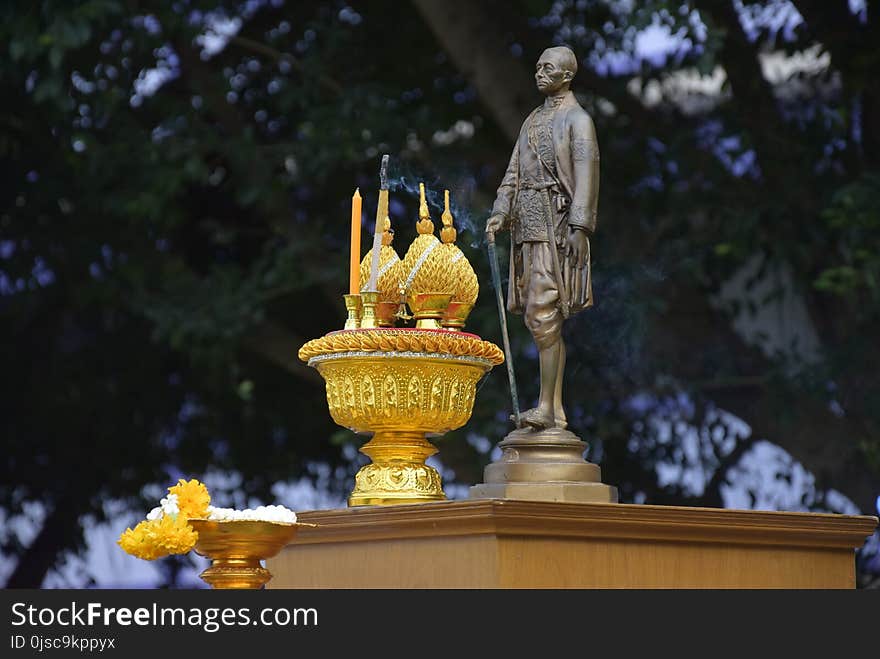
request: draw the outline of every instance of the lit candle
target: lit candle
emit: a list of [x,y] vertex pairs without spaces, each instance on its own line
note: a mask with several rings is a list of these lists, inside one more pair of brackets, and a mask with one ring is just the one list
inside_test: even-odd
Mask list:
[[360,267],[362,199],[357,188],[352,197],[351,222],[350,259],[350,294],[354,295],[360,293]]

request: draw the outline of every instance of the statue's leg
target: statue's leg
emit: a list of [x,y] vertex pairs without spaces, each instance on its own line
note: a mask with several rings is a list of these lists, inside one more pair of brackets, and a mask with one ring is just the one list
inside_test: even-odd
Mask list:
[[538,405],[536,409],[539,416],[535,421],[540,421],[541,427],[552,427],[554,417],[554,395],[558,370],[560,342],[543,348],[539,351],[540,372],[540,391]]
[[566,348],[563,340],[559,339],[559,353],[553,400],[554,410],[555,426],[564,429],[567,427],[567,420],[563,405],[562,397],[563,381],[566,358]]
[[528,425],[538,428],[554,427],[555,394],[557,387],[557,380],[560,369],[560,349],[562,345],[561,328],[561,314],[558,308],[559,293],[553,276],[548,243],[532,243],[525,246],[528,251],[530,271],[526,293],[525,322],[533,337],[539,354],[540,376],[540,393],[537,407],[527,411],[521,415],[522,421]]

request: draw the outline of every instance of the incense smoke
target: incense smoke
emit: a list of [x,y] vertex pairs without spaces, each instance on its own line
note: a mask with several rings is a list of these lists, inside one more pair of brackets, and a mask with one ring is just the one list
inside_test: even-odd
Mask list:
[[389,176],[389,188],[391,192],[402,192],[418,201],[419,197],[419,183],[425,183],[426,201],[436,226],[440,226],[442,213],[444,209],[444,190],[450,190],[450,210],[454,219],[453,224],[459,234],[459,242],[463,238],[462,234],[466,232],[470,234],[472,248],[479,248],[483,240],[483,229],[477,227],[469,209],[476,186],[476,180],[471,176],[447,177],[415,171],[392,160]]

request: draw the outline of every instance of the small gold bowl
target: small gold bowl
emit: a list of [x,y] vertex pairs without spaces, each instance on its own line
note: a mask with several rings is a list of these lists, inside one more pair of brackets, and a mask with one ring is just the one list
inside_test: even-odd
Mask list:
[[399,307],[399,303],[386,301],[382,301],[377,304],[375,313],[379,327],[384,328],[394,327],[396,320],[395,315]]
[[457,301],[453,301],[449,303],[441,323],[443,327],[449,330],[462,331],[464,327],[467,318],[474,307],[474,303],[469,303]]
[[408,295],[407,301],[415,319],[417,329],[442,329],[440,322],[445,314],[447,308],[453,297],[452,293],[427,292],[429,293],[417,293]]
[[201,573],[200,577],[215,589],[259,589],[271,580],[272,574],[261,565],[261,561],[274,556],[293,539],[300,527],[315,525],[299,523],[287,523],[247,520],[229,520],[189,519],[188,522],[198,534],[195,552],[211,560],[213,564]]

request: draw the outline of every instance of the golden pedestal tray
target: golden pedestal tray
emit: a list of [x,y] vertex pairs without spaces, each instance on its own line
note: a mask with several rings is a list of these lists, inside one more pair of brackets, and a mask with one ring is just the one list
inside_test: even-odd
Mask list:
[[503,354],[499,348],[475,335],[457,331],[410,328],[377,328],[332,332],[303,346],[299,353],[301,359],[317,369],[325,379],[329,411],[335,422],[358,433],[372,433],[372,439],[360,449],[373,460],[358,472],[349,502],[351,506],[415,503],[445,499],[439,473],[424,461],[438,450],[426,439],[463,426],[471,416],[478,381],[494,366],[503,362]]
[[213,564],[201,573],[200,577],[215,589],[259,589],[271,580],[272,574],[261,565],[261,561],[274,556],[293,539],[300,527],[307,526],[313,527],[315,524],[292,523],[246,520],[227,520],[189,519],[188,522],[199,535],[194,551],[211,560]]

